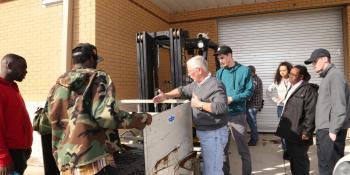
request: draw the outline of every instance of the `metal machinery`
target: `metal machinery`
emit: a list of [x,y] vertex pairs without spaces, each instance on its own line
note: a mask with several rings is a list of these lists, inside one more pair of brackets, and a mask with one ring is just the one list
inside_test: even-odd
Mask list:
[[[158,70],[160,55],[159,48],[165,48],[169,49],[169,53],[171,73],[171,84],[173,88],[183,85],[188,83],[188,79],[186,79],[184,67],[185,59],[185,49],[188,55],[192,55],[196,54],[203,55],[206,60],[208,56],[208,48],[217,49],[217,44],[210,40],[205,33],[199,33],[196,38],[189,38],[188,32],[181,29],[170,28],[168,31],[150,32],[145,32],[137,33],[136,37],[137,47],[137,58],[139,79],[138,77],[139,85],[139,99],[150,99],[154,97],[156,92],[155,89],[159,89],[158,76]],[[147,105],[142,105],[141,110],[146,112],[153,111],[153,106]],[[218,69],[219,64],[216,59],[216,65]]]
[[[185,115],[191,115],[189,104],[176,106],[182,103],[181,100],[166,100],[165,103],[174,108],[160,113],[154,113],[152,125],[147,127],[143,130],[143,134],[131,130],[123,131],[121,135],[122,142],[130,149],[122,152],[118,156],[117,165],[120,174],[126,175],[147,174],[145,175],[192,174],[199,174],[199,169],[198,159],[193,149],[193,142],[191,117]],[[138,112],[158,112],[157,107],[151,99],[155,96],[156,91],[159,87],[159,78],[158,71],[160,66],[160,49],[164,48],[169,50],[169,57],[170,69],[170,77],[171,89],[186,84],[192,80],[185,75],[185,67],[186,55],[191,56],[197,54],[202,55],[207,60],[209,47],[216,50],[218,46],[208,38],[206,34],[202,33],[198,34],[196,38],[189,38],[187,31],[172,28],[167,31],[153,32],[142,32],[136,34],[139,92],[139,99],[133,100],[120,100],[124,104],[137,104],[137,108]],[[165,109],[169,109],[169,106],[165,106]],[[216,63],[218,68],[218,61]]]

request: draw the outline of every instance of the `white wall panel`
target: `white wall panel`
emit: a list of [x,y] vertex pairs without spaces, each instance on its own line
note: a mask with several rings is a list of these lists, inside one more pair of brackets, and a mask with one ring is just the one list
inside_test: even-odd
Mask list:
[[[313,50],[319,48],[324,48],[329,50],[331,54],[332,60],[339,69],[344,71],[344,62],[342,18],[342,9],[338,8],[332,8],[328,9],[308,10],[274,14],[238,17],[219,19],[218,24],[219,44],[225,44],[232,47],[234,59],[239,62],[245,65],[253,65],[257,68],[257,73],[263,81],[265,105],[262,111],[257,115],[257,119],[259,131],[266,132],[274,132],[278,123],[275,104],[267,96],[265,92],[268,86],[272,83],[278,64],[283,61],[288,61],[294,64],[304,64],[304,60],[308,58]],[[312,77],[310,81],[314,83],[319,84],[321,80],[317,74],[315,74],[311,66],[307,66]]]

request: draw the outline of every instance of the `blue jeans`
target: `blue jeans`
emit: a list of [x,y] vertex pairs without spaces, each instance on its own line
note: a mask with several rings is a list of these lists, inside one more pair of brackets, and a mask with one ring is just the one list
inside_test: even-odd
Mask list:
[[255,107],[251,107],[253,108],[248,108],[246,113],[247,117],[246,119],[251,131],[251,135],[250,142],[254,142],[254,143],[258,141],[259,137],[258,135],[257,124],[256,118],[257,110]]
[[[282,114],[283,110],[283,106],[277,106],[277,116],[280,121]],[[281,142],[283,151],[286,151],[286,143],[284,139],[282,137]]]
[[203,175],[223,175],[224,148],[225,148],[226,144],[227,144],[229,131],[227,126],[223,127],[216,130],[208,131],[202,131],[196,130],[197,136],[199,137],[201,146],[203,160],[204,162],[203,171]]
[[278,119],[280,119],[282,115],[283,110],[283,106],[277,106],[277,115]]

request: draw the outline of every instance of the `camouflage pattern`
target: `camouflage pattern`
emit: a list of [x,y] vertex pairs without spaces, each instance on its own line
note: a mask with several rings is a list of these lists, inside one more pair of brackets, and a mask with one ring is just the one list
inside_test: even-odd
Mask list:
[[51,126],[51,122],[48,117],[48,108],[46,104],[45,107],[39,107],[35,113],[35,115],[33,121],[33,130],[38,132],[41,135],[46,135],[51,134],[52,129]]
[[51,121],[52,129],[52,151],[60,170],[66,170],[88,164],[112,154],[118,151],[120,142],[117,128],[128,128],[133,127],[135,121],[140,121],[145,119],[140,115],[132,115],[119,109],[115,97],[115,88],[109,75],[105,72],[94,69],[81,68],[70,71],[59,77],[56,83],[52,88],[48,97],[49,117]]

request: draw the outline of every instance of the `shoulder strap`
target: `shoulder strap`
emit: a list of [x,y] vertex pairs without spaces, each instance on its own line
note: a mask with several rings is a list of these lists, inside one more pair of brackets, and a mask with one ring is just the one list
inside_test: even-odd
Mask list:
[[222,81],[222,74],[224,69],[220,69],[218,73],[218,77],[217,78]]
[[46,100],[43,110],[46,112],[48,112],[48,100]]

